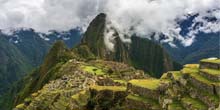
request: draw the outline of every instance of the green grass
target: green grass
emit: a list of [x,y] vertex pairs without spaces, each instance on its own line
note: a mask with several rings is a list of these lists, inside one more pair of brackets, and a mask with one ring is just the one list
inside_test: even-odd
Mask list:
[[159,110],[160,108],[160,106],[157,100],[152,99],[143,97],[136,95],[129,95],[125,98],[127,99],[136,101],[141,102],[146,104],[150,104],[152,106],[152,110],[154,107],[154,109]]
[[187,64],[183,66],[186,68],[199,68],[199,64]]
[[119,91],[126,91],[126,87],[122,86],[102,86],[94,85],[96,86],[92,86],[89,88],[94,89],[98,91],[106,90]]
[[208,69],[201,69],[200,71],[204,72],[211,75],[218,76],[220,75],[220,70]]
[[130,80],[129,83],[131,83],[133,85],[141,87],[146,88],[153,90],[155,90],[159,87],[160,83],[160,80],[156,79],[133,79],[135,80]]
[[190,76],[199,81],[203,83],[207,84],[211,86],[212,84],[219,85],[220,85],[220,82],[216,82],[208,79],[202,76],[198,73],[190,73]]
[[94,66],[84,65],[80,67],[83,69],[81,70],[83,70],[94,75],[105,75],[106,73],[101,69]]
[[[215,104],[216,105],[218,105],[220,101],[220,99],[217,95],[213,95],[205,91],[202,91],[198,89],[196,89],[196,92],[200,92],[198,93],[202,95],[200,96],[207,97],[208,97],[208,99],[213,101]],[[188,83],[187,86],[191,88],[196,88],[196,86],[195,86],[190,83]]]
[[183,75],[178,71],[174,71],[176,72],[172,72],[175,80],[177,80]]
[[193,68],[183,68],[181,71],[181,73],[186,74],[198,73],[199,71],[199,69]]
[[212,60],[207,59],[204,59],[200,61],[202,62],[215,63],[220,64],[220,59]]
[[141,97],[143,96],[133,95],[129,95],[125,98],[129,99],[142,102],[147,103],[152,103],[156,104],[157,102],[154,100],[149,98]]
[[202,102],[200,100],[194,99],[190,97],[186,96],[188,97],[185,97],[181,99],[182,103],[184,103],[188,105],[192,105],[190,106],[194,109],[192,110],[207,110],[208,109],[206,105]]
[[25,109],[25,105],[24,104],[20,104],[15,107],[18,109]]
[[[182,69],[181,72],[183,74],[188,74],[195,79],[201,82],[209,85],[214,84],[219,85],[220,83],[220,82],[215,82],[204,77],[199,74],[200,69],[196,68],[192,68],[186,67]],[[212,70],[208,69],[202,69],[207,71],[212,73],[210,74],[219,74],[215,71],[213,72]]]
[[167,79],[167,74],[169,73],[164,73],[161,77],[160,79]]
[[181,103],[175,101],[175,102],[169,105],[168,106],[168,110],[185,110],[181,104]]

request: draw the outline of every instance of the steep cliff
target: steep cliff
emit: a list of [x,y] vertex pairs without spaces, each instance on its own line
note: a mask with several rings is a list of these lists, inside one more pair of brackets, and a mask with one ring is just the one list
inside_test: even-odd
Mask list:
[[88,46],[92,53],[99,58],[107,60],[117,61],[126,63],[131,65],[138,69],[141,69],[156,77],[160,77],[161,76],[163,72],[165,72],[169,70],[174,70],[179,68],[180,66],[171,60],[170,56],[167,53],[161,46],[147,39],[134,36],[131,37],[131,43],[124,43],[120,38],[117,31],[115,29],[115,32],[112,37],[114,37],[114,41],[112,41],[114,44],[114,49],[113,51],[108,49],[104,41],[105,37],[105,33],[106,29],[106,17],[108,16],[102,13],[97,16],[90,24],[82,40],[83,47],[84,45]]

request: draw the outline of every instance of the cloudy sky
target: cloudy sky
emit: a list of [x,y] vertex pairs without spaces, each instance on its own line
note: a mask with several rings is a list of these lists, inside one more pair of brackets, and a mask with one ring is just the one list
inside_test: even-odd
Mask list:
[[[163,41],[172,44],[173,39],[175,38],[181,41],[186,46],[190,45],[195,39],[195,34],[201,31],[208,33],[211,32],[216,32],[220,31],[220,0],[0,0],[0,29],[5,29],[16,28],[21,27],[32,28],[39,32],[46,32],[49,30],[59,30],[57,31],[67,30],[73,28],[80,27],[85,30],[91,20],[99,13],[103,12],[108,15],[108,20],[112,22],[108,24],[113,26],[121,33],[130,35],[135,33],[141,36],[146,37],[154,33],[162,33],[167,35],[167,39]],[[185,20],[189,15],[193,15],[199,12],[199,14],[194,21],[194,26],[197,22],[201,22],[204,24],[189,32],[187,35],[183,36],[178,33],[182,30],[181,29],[177,21]],[[208,22],[204,18],[207,16],[215,17],[218,20],[215,22]],[[156,35],[155,37],[157,40],[158,38]],[[133,28],[131,31],[131,27]]]

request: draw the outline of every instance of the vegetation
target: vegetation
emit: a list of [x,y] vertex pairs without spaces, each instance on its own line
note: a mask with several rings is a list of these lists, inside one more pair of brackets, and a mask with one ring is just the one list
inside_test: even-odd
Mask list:
[[200,33],[196,39],[196,43],[195,41],[191,46],[187,47],[185,47],[182,45],[177,43],[178,48],[174,48],[168,45],[169,44],[164,44],[164,46],[163,46],[169,53],[175,61],[177,61],[182,64],[199,63],[200,60],[206,58],[215,57],[220,58],[219,50],[220,52],[219,43],[219,33],[207,33],[209,34]]
[[212,63],[216,63],[220,64],[220,59],[212,60],[208,59],[204,59],[200,61],[203,62],[207,62]]
[[[94,109],[120,109],[124,110],[129,109],[130,105],[125,105],[131,101],[135,101],[132,106],[141,108],[142,109],[149,109],[160,108],[164,109],[171,108],[197,109],[205,110],[210,105],[205,102],[198,92],[193,93],[202,87],[207,88],[215,86],[218,86],[219,82],[214,82],[210,79],[199,74],[200,69],[198,65],[194,64],[190,65],[185,65],[181,71],[174,71],[168,72],[159,79],[152,78],[149,76],[141,74],[144,73],[135,69],[125,64],[129,64],[149,72],[158,77],[162,74],[156,74],[153,72],[162,72],[172,69],[174,63],[159,45],[152,42],[135,37],[132,38],[133,44],[129,45],[122,43],[119,37],[115,38],[116,43],[115,51],[111,52],[106,49],[103,43],[103,33],[105,22],[105,15],[101,14],[91,23],[89,27],[81,44],[77,46],[79,49],[76,48],[71,50],[66,48],[63,42],[58,41],[51,49],[44,61],[42,65],[31,74],[23,79],[20,83],[22,85],[15,91],[19,91],[14,104],[23,104],[29,109],[62,109],[66,110],[73,109],[83,109],[87,108]],[[214,92],[207,95],[208,101],[218,101],[219,95],[213,88]],[[193,79],[202,83],[191,84],[197,87],[192,88],[188,83],[193,83]],[[105,61],[110,60],[118,61],[124,63],[118,63],[111,61]],[[143,48],[143,46],[147,46],[150,48]],[[90,39],[98,42],[91,42]],[[124,83],[126,84],[119,84],[115,82]],[[174,101],[180,102],[182,103],[174,103]],[[209,93],[209,90],[203,90]],[[94,36],[95,40],[90,36]],[[99,22],[103,22],[100,25]],[[142,53],[139,51],[145,51]],[[170,74],[173,77],[169,77]],[[115,34],[117,37],[117,32]],[[149,96],[150,98],[145,98]]]
[[168,105],[168,110],[185,110],[180,102],[176,101],[172,103],[173,104]]
[[220,70],[208,69],[201,69],[199,70],[208,74],[210,74],[216,76],[220,76]]
[[88,102],[89,95],[87,91],[83,90],[85,91],[82,91],[72,96],[72,100],[73,99],[78,102],[81,106],[85,106]]
[[183,104],[191,105],[191,109],[203,110],[207,110],[207,106],[202,102],[196,99],[194,99],[190,97],[186,97],[188,96],[185,97],[181,99],[183,100],[181,100]]
[[181,69],[181,65],[180,65],[173,61],[171,59],[169,56],[161,46],[147,39],[142,38],[134,36],[131,37],[131,44],[123,43],[120,38],[116,30],[114,35],[115,37],[114,41],[115,41],[114,51],[112,51],[106,48],[104,41],[105,22],[106,16],[105,14],[100,14],[91,22],[82,40],[82,43],[77,47],[81,48],[83,47],[83,49],[84,53],[80,52],[82,56],[87,56],[91,57],[93,55],[98,58],[104,59],[107,60],[111,60],[121,62],[132,65],[133,66],[138,69],[144,70],[147,73],[155,77],[160,77],[164,71],[165,72],[166,72],[170,70],[176,70]]
[[183,66],[186,68],[195,68],[193,69],[199,68],[199,65],[197,64],[187,64]]
[[91,86],[90,88],[98,91],[105,90],[119,91],[126,91],[126,88],[122,86],[100,86],[94,85],[96,86]]
[[150,89],[152,90],[156,90],[159,86],[160,84],[160,80],[156,79],[140,79],[136,80],[132,80],[128,82],[130,83],[137,86]]
[[103,72],[103,70],[98,68],[94,66],[83,66],[85,65],[81,66],[82,69],[87,72],[94,75],[104,75],[107,73]]
[[125,98],[129,99],[142,102],[145,103],[158,104],[157,101],[156,101],[152,99],[140,96],[136,95],[129,95]]

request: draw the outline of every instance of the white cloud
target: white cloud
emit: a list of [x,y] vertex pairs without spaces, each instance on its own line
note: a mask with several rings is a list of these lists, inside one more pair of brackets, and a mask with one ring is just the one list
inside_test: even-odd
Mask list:
[[[195,39],[195,35],[200,31],[209,32],[215,32],[220,31],[220,14],[219,10],[214,11],[211,13],[207,13],[207,10],[220,9],[220,0],[154,0],[0,0],[0,28],[4,29],[14,27],[12,28],[21,27],[28,27],[33,28],[37,31],[43,32],[47,32],[49,30],[56,30],[60,31],[70,29],[70,28],[81,27],[85,30],[89,23],[95,16],[101,12],[107,13],[108,16],[111,21],[112,25],[121,33],[121,38],[129,42],[129,39],[124,38],[123,33],[130,35],[134,34],[134,33],[143,37],[147,37],[153,33],[163,33],[168,37],[163,41],[172,44],[173,39],[178,39],[186,46],[190,45],[193,41]],[[195,25],[197,22],[201,22],[205,25],[199,27],[195,30],[190,31],[187,36],[182,36],[178,33],[182,30],[176,20],[185,20],[187,14],[194,14],[199,12],[199,16],[193,21]],[[209,16],[215,16],[218,20],[214,23],[207,22],[203,17],[208,15]],[[159,39],[157,34],[155,39]]]

